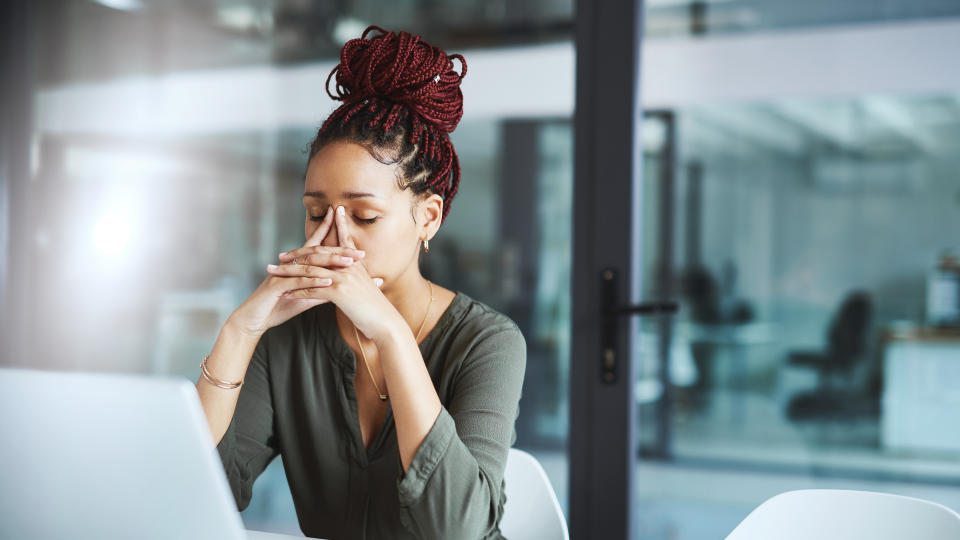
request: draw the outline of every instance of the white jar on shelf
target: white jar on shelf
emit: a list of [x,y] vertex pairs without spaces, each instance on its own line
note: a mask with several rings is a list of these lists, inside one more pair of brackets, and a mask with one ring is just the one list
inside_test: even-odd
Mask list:
[[948,252],[941,254],[939,264],[929,273],[927,282],[926,323],[931,326],[960,326],[960,258]]

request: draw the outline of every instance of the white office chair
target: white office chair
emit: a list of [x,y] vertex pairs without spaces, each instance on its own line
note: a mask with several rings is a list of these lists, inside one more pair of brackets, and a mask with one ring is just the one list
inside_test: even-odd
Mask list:
[[845,490],[811,489],[782,493],[764,502],[746,517],[727,538],[727,540],[842,540],[901,540],[907,538],[930,540],[954,540],[960,538],[960,514],[942,505],[917,498],[873,492]]
[[569,540],[569,534],[564,515],[548,478],[542,467],[535,457],[524,451],[510,448],[504,474],[506,497],[507,497],[500,525],[501,531],[508,540]]

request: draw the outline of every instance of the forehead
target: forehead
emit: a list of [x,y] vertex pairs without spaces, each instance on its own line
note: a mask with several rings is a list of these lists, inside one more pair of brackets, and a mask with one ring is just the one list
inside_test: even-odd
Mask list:
[[402,193],[397,185],[396,166],[384,164],[377,160],[363,147],[357,144],[346,142],[333,142],[322,148],[310,161],[306,174],[304,192],[329,200],[334,198],[364,201],[392,201]]

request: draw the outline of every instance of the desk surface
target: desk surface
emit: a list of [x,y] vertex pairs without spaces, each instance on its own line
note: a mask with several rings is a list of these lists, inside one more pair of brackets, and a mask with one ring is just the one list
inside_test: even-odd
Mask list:
[[305,536],[296,536],[267,532],[251,530],[247,530],[247,536],[248,540],[282,540],[301,539]]
[[960,328],[950,327],[906,326],[900,327],[889,327],[885,328],[881,331],[880,338],[881,342],[947,342],[953,344],[960,343]]

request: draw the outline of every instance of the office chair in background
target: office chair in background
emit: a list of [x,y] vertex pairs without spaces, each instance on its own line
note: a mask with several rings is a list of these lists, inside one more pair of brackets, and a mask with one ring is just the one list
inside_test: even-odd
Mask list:
[[854,291],[846,296],[831,321],[827,335],[827,348],[822,351],[790,351],[787,362],[791,365],[810,367],[818,372],[818,386],[812,391],[800,392],[792,396],[787,406],[788,417],[795,420],[833,416],[846,416],[863,412],[874,412],[878,404],[855,399],[852,373],[856,366],[867,360],[869,332],[873,309],[870,295],[865,291]]

